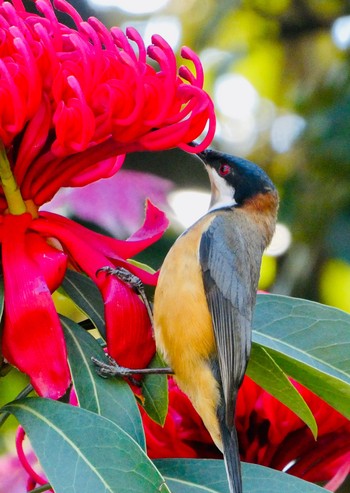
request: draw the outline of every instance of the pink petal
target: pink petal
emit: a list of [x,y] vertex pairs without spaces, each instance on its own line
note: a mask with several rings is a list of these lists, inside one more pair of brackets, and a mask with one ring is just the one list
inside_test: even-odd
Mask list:
[[350,451],[347,455],[347,457],[344,462],[338,469],[336,473],[332,478],[331,480],[327,482],[328,483],[324,485],[324,488],[330,491],[335,492],[343,483],[350,473]]
[[[39,395],[56,399],[63,395],[69,385],[70,377],[66,356],[66,348],[61,326],[51,296],[50,292],[39,266],[31,256],[30,238],[27,237],[27,231],[33,219],[30,214],[15,216],[9,214],[4,216],[3,227],[2,260],[4,273],[5,295],[5,323],[2,343],[4,356],[12,364],[29,375],[32,384]],[[36,252],[41,255],[43,251]]]
[[[41,210],[59,212],[62,207],[71,215],[99,225],[115,237],[123,238],[128,236],[138,228],[143,219],[145,211],[145,201],[148,197],[158,208],[168,208],[167,195],[173,188],[173,183],[169,180],[147,173],[131,170],[122,170],[108,179],[98,181],[81,188],[69,188],[60,190],[50,203],[44,205]],[[90,207],[92,202],[95,207]]]

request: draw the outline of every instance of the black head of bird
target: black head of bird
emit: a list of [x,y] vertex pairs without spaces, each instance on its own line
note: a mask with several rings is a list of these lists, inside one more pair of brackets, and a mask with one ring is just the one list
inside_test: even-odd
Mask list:
[[265,194],[269,193],[276,194],[275,186],[265,172],[255,164],[245,159],[216,151],[212,150],[206,150],[198,155],[204,162],[208,172],[212,187],[212,202],[219,201],[225,198],[232,201],[232,205],[240,207],[244,205],[246,201],[259,194]]
[[209,211],[192,226],[181,235],[170,250],[162,266],[154,300],[154,327],[157,346],[172,369],[179,387],[187,394],[218,447],[223,451],[231,493],[242,493],[242,487],[237,436],[234,421],[237,393],[242,382],[250,354],[252,317],[256,296],[262,255],[274,232],[278,205],[278,197],[275,187],[264,171],[250,161],[212,150],[208,150],[199,154],[209,174],[212,194]]

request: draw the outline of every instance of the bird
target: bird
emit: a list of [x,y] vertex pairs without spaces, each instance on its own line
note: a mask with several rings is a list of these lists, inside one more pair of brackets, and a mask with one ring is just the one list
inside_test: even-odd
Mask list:
[[270,242],[275,229],[279,200],[276,188],[266,173],[257,165],[245,159],[212,149],[207,149],[197,155],[203,162],[208,173],[211,186],[211,199],[209,210],[177,239],[167,254],[161,267],[154,296],[153,311],[154,334],[157,349],[172,370],[178,386],[189,398],[218,448],[223,452],[230,493],[242,493],[242,482],[238,440],[234,422],[237,394],[243,380],[250,354],[252,333],[252,320],[263,252]]

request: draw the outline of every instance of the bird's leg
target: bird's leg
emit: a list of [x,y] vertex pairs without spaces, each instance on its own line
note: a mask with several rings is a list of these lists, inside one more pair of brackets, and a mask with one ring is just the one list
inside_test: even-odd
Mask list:
[[151,304],[148,299],[142,282],[139,278],[124,267],[120,267],[112,268],[107,266],[98,270],[98,272],[103,271],[110,275],[114,275],[126,284],[130,286],[133,291],[139,295],[144,303],[153,329],[153,313]]
[[[93,357],[90,358],[96,367],[96,370],[99,375],[104,378],[120,376],[129,378],[133,383],[139,385],[139,382],[131,376],[136,375],[165,374],[172,374],[174,373],[172,369],[167,367],[157,368],[153,368],[131,369],[120,366],[114,359],[107,355],[109,360],[109,364],[103,362]],[[109,275],[113,275],[131,287],[131,289],[140,296],[145,305],[153,330],[153,314],[151,305],[146,295],[142,281],[135,275],[123,267],[112,268],[107,266],[98,270],[98,272],[103,271]]]
[[109,360],[109,364],[103,362],[94,357],[91,357],[92,362],[94,363],[97,368],[97,371],[99,375],[105,378],[112,377],[116,376],[129,377],[136,374],[144,375],[155,374],[171,374],[173,373],[172,369],[167,367],[157,368],[130,369],[118,365],[116,361],[108,355],[107,356]]

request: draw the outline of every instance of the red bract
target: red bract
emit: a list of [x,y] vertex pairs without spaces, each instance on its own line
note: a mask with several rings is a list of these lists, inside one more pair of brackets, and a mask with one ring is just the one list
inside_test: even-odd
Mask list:
[[175,458],[179,457],[194,458],[198,458],[202,457],[209,458],[222,457],[212,440],[209,433],[205,428],[201,419],[193,407],[189,399],[177,386],[171,377],[168,382],[169,388],[169,403],[168,412],[165,423],[163,427],[155,423],[146,413],[141,406],[140,409],[146,436],[147,449],[148,455],[152,458]]
[[[144,282],[154,284],[157,277],[129,264],[127,260],[158,239],[167,227],[166,217],[152,205],[148,205],[145,225],[125,242],[98,235],[61,216],[39,211],[39,207],[51,199],[60,188],[82,186],[116,173],[122,165],[125,153],[132,151],[168,149],[177,146],[195,153],[207,146],[213,137],[215,124],[212,102],[203,89],[203,71],[197,56],[187,48],[182,51],[183,57],[192,61],[195,67],[194,74],[184,68],[177,69],[175,56],[170,47],[160,36],[154,35],[151,46],[146,48],[138,32],[130,27],[125,34],[118,28],[108,30],[94,17],[85,22],[67,1],[55,0],[54,6],[71,16],[77,29],[70,28],[58,22],[51,0],[35,0],[37,13],[27,13],[21,0],[0,1],[0,173],[3,185],[0,196],[2,259],[5,288],[5,318],[2,345],[7,360],[29,375],[33,385],[40,395],[56,398],[63,394],[69,383],[69,374],[61,326],[50,295],[62,282],[67,264],[91,277],[100,289],[104,300],[109,352],[122,364],[141,367],[147,365],[155,349],[145,308],[135,293],[118,280],[104,273],[96,274],[100,267],[122,265],[137,274]],[[209,125],[203,141],[196,147],[189,146]]]
[[309,406],[315,417],[318,427],[318,437],[316,442],[309,429],[294,413],[246,377],[238,400],[236,421],[241,447],[241,456],[244,461],[256,463],[285,471],[308,481],[327,483],[326,487],[331,491],[335,491],[350,472],[350,421],[336,411],[314,394],[299,384],[294,384]]
[[[246,376],[238,397],[236,423],[242,460],[282,470],[308,481],[326,483],[326,488],[333,492],[340,486],[350,472],[350,422],[319,398],[299,384],[295,384],[314,414],[318,425],[319,435],[316,442],[307,426],[295,414],[247,377]],[[169,410],[164,428],[152,422],[148,416],[142,413],[149,455],[153,458],[172,457],[221,457],[220,453],[213,443],[198,415],[187,398],[170,379],[169,388]]]
[[[60,323],[50,294],[60,283],[64,277],[67,260],[77,269],[89,275],[96,283],[101,291],[105,304],[105,315],[109,353],[121,364],[133,367],[146,367],[155,352],[150,323],[145,306],[131,289],[113,276],[95,273],[103,266],[125,266],[149,284],[155,284],[158,277],[128,263],[127,259],[141,251],[159,238],[168,224],[165,215],[149,203],[143,227],[126,241],[115,240],[93,232],[69,219],[47,212],[42,213],[34,220],[29,213],[17,216],[9,214],[4,216],[2,225],[3,247],[2,257],[5,287],[5,324],[2,342],[4,356],[12,363],[30,376],[32,384],[40,395],[58,398],[65,392],[70,380],[64,340]],[[61,245],[62,251],[49,245],[53,238]]]
[[32,216],[28,213],[18,216],[8,214],[4,216],[2,227],[3,238],[2,245],[2,258],[6,301],[5,308],[5,323],[2,343],[4,356],[20,369],[31,376],[33,385],[43,394],[56,398],[63,394],[69,384],[69,372],[66,360],[66,352],[63,335],[58,316],[51,297],[50,288],[54,290],[61,282],[65,272],[68,257],[63,253],[51,247],[38,235],[30,232],[29,228],[32,221]]

